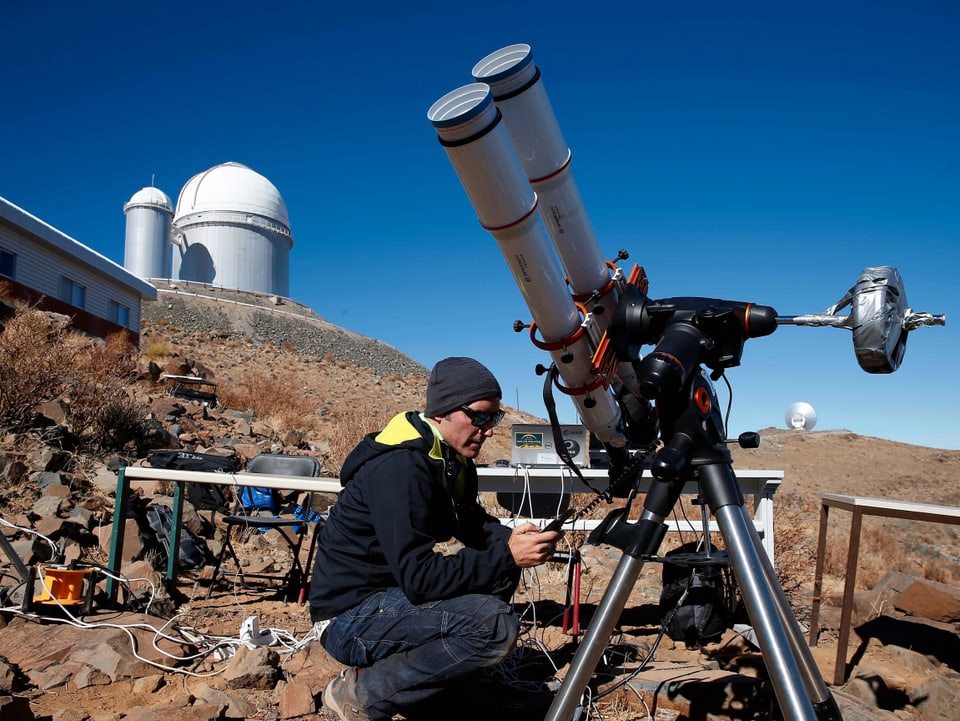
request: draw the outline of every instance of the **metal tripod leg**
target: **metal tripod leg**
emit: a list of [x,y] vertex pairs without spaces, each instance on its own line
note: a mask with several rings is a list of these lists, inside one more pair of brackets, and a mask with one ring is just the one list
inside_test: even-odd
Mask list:
[[741,594],[753,627],[758,637],[766,668],[785,719],[789,721],[821,721],[841,717],[832,696],[827,689],[807,647],[767,557],[760,549],[760,542],[743,506],[727,505],[716,510],[715,514]]
[[[814,662],[753,525],[743,505],[728,503],[719,507],[714,513],[749,616],[759,639],[764,660],[784,717],[788,721],[840,721],[842,717]],[[544,721],[569,721],[574,718],[584,692],[622,613],[643,565],[640,554],[624,553],[557,695]],[[722,466],[702,470],[707,482],[722,486],[729,481],[730,468]],[[658,545],[649,531],[658,524],[641,520],[636,530],[643,541],[637,544],[638,549]]]
[[587,631],[544,721],[567,721],[573,718],[575,711],[595,669],[601,658],[643,566],[642,559],[625,554],[621,558],[594,616],[590,621]]
[[21,581],[27,581],[29,575],[29,571],[23,561],[19,556],[4,534],[0,531],[0,549],[7,557],[9,561],[17,572],[20,577]]
[[788,638],[795,657],[800,665],[809,698],[813,703],[819,719],[841,718],[840,712],[832,695],[823,678],[793,613],[788,600],[780,585],[779,580],[759,537],[755,531],[752,534],[756,552],[769,587],[773,590],[781,621],[788,634]]

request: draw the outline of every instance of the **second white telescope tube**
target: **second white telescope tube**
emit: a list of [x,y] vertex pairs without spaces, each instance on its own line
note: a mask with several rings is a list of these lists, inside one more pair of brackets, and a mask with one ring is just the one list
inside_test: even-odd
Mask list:
[[[566,387],[574,389],[590,386],[596,379],[591,365],[592,351],[587,333],[580,332],[580,314],[568,290],[551,248],[550,238],[537,214],[537,196],[531,187],[487,85],[482,83],[473,83],[447,93],[431,106],[428,115],[483,227],[494,236],[545,343],[563,344],[550,351]],[[619,407],[610,392],[600,387],[589,392],[571,395],[584,423],[605,443],[623,445]]]

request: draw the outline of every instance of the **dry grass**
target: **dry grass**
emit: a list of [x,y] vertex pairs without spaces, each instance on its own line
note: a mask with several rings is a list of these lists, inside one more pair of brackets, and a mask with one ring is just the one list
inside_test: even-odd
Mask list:
[[65,323],[53,319],[50,315],[24,305],[18,305],[15,315],[6,322],[0,338],[0,366],[3,370],[3,381],[0,385],[0,423],[15,428],[27,426],[37,404],[58,397],[65,389],[81,350]]
[[0,366],[3,370],[3,382],[0,386],[0,423],[17,431],[28,428],[39,405],[60,398],[68,404],[70,433],[79,449],[119,450],[136,437],[145,414],[144,409],[127,390],[136,375],[137,351],[121,333],[102,341],[70,331],[63,319],[21,304],[0,335]]
[[169,341],[164,339],[151,342],[143,347],[142,356],[147,360],[156,362],[173,357],[176,353],[176,347]]
[[343,462],[356,445],[360,437],[368,433],[375,432],[385,426],[394,413],[377,408],[363,407],[353,407],[340,412],[335,420],[329,424],[326,436],[329,447],[328,456],[325,462],[325,470],[334,475],[339,475]]
[[316,412],[323,402],[292,375],[279,376],[261,372],[242,372],[237,378],[221,381],[217,391],[218,401],[226,407],[252,413],[259,419],[266,423],[278,433],[294,428],[305,430],[316,430]]

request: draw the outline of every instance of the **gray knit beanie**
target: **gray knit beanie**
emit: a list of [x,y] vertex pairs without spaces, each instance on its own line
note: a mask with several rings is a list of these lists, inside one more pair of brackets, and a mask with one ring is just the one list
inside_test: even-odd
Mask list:
[[427,386],[425,415],[429,417],[440,416],[478,400],[491,397],[502,398],[502,393],[499,383],[490,371],[476,360],[465,357],[451,357],[439,361],[432,369]]

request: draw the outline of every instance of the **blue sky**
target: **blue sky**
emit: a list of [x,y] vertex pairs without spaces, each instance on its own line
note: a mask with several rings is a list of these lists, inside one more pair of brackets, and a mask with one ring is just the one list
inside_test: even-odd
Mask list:
[[[624,247],[648,271],[651,297],[709,296],[771,304],[783,315],[820,312],[838,300],[866,266],[893,265],[901,270],[912,308],[948,315],[947,325],[911,333],[904,365],[895,375],[869,375],[859,370],[847,330],[786,327],[746,345],[742,366],[727,372],[734,390],[731,432],[784,425],[784,412],[793,401],[809,401],[818,411],[818,429],[840,429],[922,445],[959,449],[957,368],[960,346],[956,272],[960,226],[960,5],[953,2],[857,2],[507,3],[228,3],[15,3],[4,11],[0,195],[122,264],[125,200],[152,181],[174,199],[190,176],[225,161],[242,162],[273,181],[287,202],[295,243],[291,257],[291,295],[336,324],[393,345],[428,367],[446,355],[475,355],[500,377],[507,403],[542,416],[541,381],[532,368],[550,360],[511,325],[530,316],[492,236],[483,230],[425,114],[434,100],[470,80],[474,63],[509,43],[529,42],[573,158],[572,170],[605,257]],[[573,404],[561,398],[562,421],[574,422]]]

